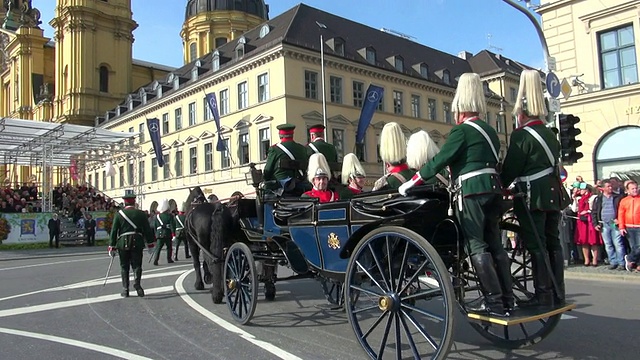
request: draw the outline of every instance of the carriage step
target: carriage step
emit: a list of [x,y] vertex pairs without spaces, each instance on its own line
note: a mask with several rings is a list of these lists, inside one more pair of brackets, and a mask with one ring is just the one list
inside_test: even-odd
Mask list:
[[562,306],[544,307],[535,307],[523,309],[519,308],[512,311],[510,317],[492,317],[485,314],[473,313],[468,313],[468,318],[485,322],[506,326],[507,326],[536,321],[541,319],[546,318],[566,312],[576,308],[576,304],[566,304]]

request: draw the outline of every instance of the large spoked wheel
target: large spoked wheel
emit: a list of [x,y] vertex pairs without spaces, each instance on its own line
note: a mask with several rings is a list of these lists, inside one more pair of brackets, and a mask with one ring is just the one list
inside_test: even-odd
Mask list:
[[318,280],[320,281],[325,297],[328,303],[335,306],[340,307],[344,304],[344,284],[338,281],[322,277]]
[[345,283],[345,307],[348,319],[361,346],[372,359],[395,358],[418,358],[445,359],[451,346],[454,324],[453,310],[455,298],[450,276],[438,253],[428,241],[413,231],[398,226],[387,226],[375,230],[366,235],[355,248],[348,265]]
[[258,278],[253,255],[247,245],[243,243],[235,243],[229,249],[226,257],[224,274],[225,278],[225,297],[227,305],[234,319],[242,324],[248,323],[252,317],[256,308],[258,292]]
[[[516,349],[531,346],[541,341],[549,335],[559,323],[562,315],[560,314],[529,322],[506,326],[492,323],[479,322],[471,321],[471,326],[482,336],[501,348]],[[510,252],[513,287],[513,291],[517,301],[525,300],[533,296],[534,291],[531,262],[531,258],[518,234],[520,228],[516,217],[508,217],[502,221],[501,228],[509,232],[508,237],[515,246],[511,246]],[[480,293],[475,291],[475,295],[470,296],[474,291],[468,291],[465,301],[469,302],[480,298]],[[473,288],[475,277],[474,273],[467,277]]]

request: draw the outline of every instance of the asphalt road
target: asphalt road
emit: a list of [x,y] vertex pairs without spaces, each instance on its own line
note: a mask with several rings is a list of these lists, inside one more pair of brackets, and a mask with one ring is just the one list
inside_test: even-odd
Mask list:
[[[141,299],[134,295],[128,299],[119,298],[120,283],[116,260],[108,284],[103,288],[102,281],[110,258],[101,253],[68,257],[7,260],[0,262],[0,359],[209,359],[364,359],[365,355],[357,341],[344,313],[318,309],[316,305],[325,303],[319,282],[311,279],[279,282],[276,302],[266,302],[261,297],[252,324],[243,326],[234,323],[225,305],[213,305],[208,292],[193,290],[194,278],[190,262],[185,261],[154,267],[146,264],[142,282],[148,296]],[[511,351],[499,349],[478,334],[456,310],[455,340],[449,359],[636,359],[635,341],[640,317],[637,306],[640,282],[567,280],[569,298],[578,303],[578,308],[564,316],[553,333],[541,342],[529,348]]]

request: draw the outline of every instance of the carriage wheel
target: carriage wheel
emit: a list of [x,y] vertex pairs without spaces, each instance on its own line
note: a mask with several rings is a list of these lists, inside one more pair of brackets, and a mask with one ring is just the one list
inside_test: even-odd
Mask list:
[[345,306],[349,321],[361,346],[372,359],[393,358],[421,358],[444,359],[450,349],[453,339],[454,320],[453,313],[454,292],[450,276],[438,253],[428,241],[413,231],[398,226],[386,226],[370,232],[359,242],[351,256],[347,271],[345,283],[345,299],[349,299]]
[[253,256],[248,246],[243,243],[234,243],[228,251],[225,262],[225,295],[226,303],[234,319],[242,324],[248,323],[252,317],[256,308],[258,292],[258,278]]
[[[561,318],[561,314],[540,319],[535,321],[513,325],[506,326],[490,323],[486,323],[470,322],[471,326],[482,336],[498,346],[502,348],[515,349],[527,347],[537,343],[541,341],[551,333],[558,324]],[[534,291],[531,262],[531,257],[524,247],[523,243],[520,239],[516,238],[515,247],[509,250],[512,263],[512,269],[513,290],[516,300],[524,300],[532,296]],[[517,236],[519,229],[519,225],[515,217],[510,217],[502,221],[501,228],[505,230],[511,231]],[[469,280],[475,279],[475,275],[470,273]],[[467,294],[466,301],[472,299]],[[478,293],[477,298],[481,297]]]
[[344,301],[344,283],[323,277],[319,278],[326,300],[331,304],[339,307],[343,305]]

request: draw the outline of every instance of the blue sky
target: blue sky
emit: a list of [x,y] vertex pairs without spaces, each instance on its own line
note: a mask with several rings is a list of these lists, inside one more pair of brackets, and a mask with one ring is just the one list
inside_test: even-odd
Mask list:
[[[383,27],[415,37],[415,42],[453,54],[465,50],[474,53],[491,46],[503,49],[488,49],[537,68],[543,67],[544,63],[540,42],[533,26],[524,15],[501,0],[370,0],[366,1],[342,0],[306,0],[305,4],[378,29]],[[134,33],[135,40],[133,50],[134,58],[172,66],[181,66],[183,61],[181,39],[179,34],[184,18],[186,0],[132,0],[134,19],[140,24]],[[54,16],[55,0],[34,0],[33,5],[41,11],[45,36],[53,37],[53,29],[47,24]],[[270,19],[299,4],[300,0],[266,0],[270,7]]]

